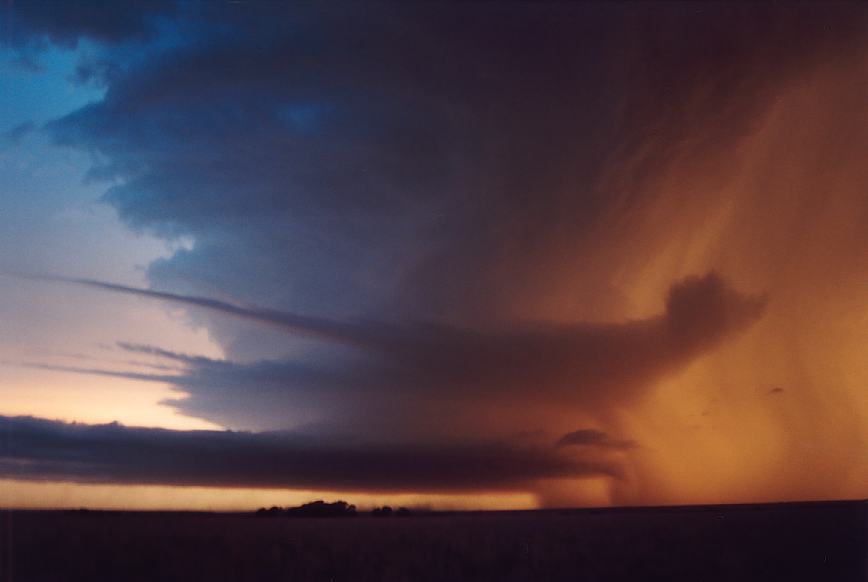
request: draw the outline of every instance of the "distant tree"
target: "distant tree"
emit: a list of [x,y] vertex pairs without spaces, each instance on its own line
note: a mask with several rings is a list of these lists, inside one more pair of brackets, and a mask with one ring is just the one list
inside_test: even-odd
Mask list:
[[376,517],[390,517],[392,514],[392,508],[389,506],[383,506],[379,508],[374,508],[372,511],[372,515]]
[[255,513],[259,516],[271,517],[275,516],[298,517],[352,517],[356,516],[356,506],[343,501],[337,501],[332,503],[328,503],[321,500],[317,500],[312,502],[304,504],[300,506],[287,508],[273,507],[269,509],[262,508]]
[[410,510],[405,507],[399,507],[396,512],[396,516],[401,517],[407,517],[411,515],[411,514]]

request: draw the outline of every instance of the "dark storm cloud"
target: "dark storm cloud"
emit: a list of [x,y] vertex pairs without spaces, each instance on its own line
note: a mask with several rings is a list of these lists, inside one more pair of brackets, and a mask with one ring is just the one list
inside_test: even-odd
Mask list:
[[16,44],[25,43],[34,37],[44,36],[52,43],[63,46],[75,46],[81,38],[87,37],[94,40],[115,43],[131,38],[147,38],[154,33],[154,18],[158,16],[168,16],[176,13],[176,3],[169,0],[130,0],[123,2],[114,2],[110,0],[73,0],[61,2],[50,0],[30,0],[21,2],[7,2],[0,11],[0,31],[5,42]]
[[613,439],[605,432],[595,429],[580,429],[566,434],[558,440],[557,446],[580,446],[599,447],[609,449],[628,449],[637,446],[635,441]]
[[454,491],[527,490],[536,480],[569,477],[620,476],[615,465],[587,461],[551,448],[522,447],[500,442],[371,446],[348,439],[336,442],[290,433],[247,433],[211,431],[178,431],[125,427],[117,424],[101,425],[71,424],[29,417],[0,417],[0,475],[7,478],[117,484],[121,483],[229,487],[306,488],[352,491]]
[[[104,160],[91,174],[114,182],[105,198],[130,225],[169,236],[192,235],[197,245],[151,267],[150,276],[155,285],[202,293],[217,289],[229,295],[294,311],[329,310],[343,313],[424,308],[429,313],[443,310],[399,289],[424,256],[465,236],[469,253],[478,259],[494,226],[509,221],[516,206],[522,207],[529,237],[558,213],[546,194],[568,163],[570,175],[590,175],[602,152],[589,144],[607,118],[581,107],[590,100],[605,108],[607,100],[598,95],[602,70],[599,56],[606,43],[599,27],[613,18],[592,8],[577,11],[513,6],[390,6],[290,11],[251,6],[235,34],[168,52],[116,79],[104,99],[51,125],[57,141],[99,152]],[[591,193],[565,193],[588,201]],[[467,284],[453,277],[445,285]]]
[[155,347],[118,343],[126,351],[171,359],[188,365],[185,373],[175,376],[51,366],[55,369],[171,383],[189,396],[169,402],[187,414],[202,417],[228,426],[250,428],[277,428],[308,421],[357,424],[375,422],[379,431],[407,423],[400,429],[406,434],[432,406],[445,407],[453,417],[466,406],[474,416],[480,412],[470,403],[496,399],[502,403],[538,400],[583,407],[588,412],[630,400],[638,391],[663,375],[681,367],[755,321],[763,311],[764,299],[743,296],[728,288],[717,275],[682,280],[670,290],[665,313],[655,318],[621,325],[558,324],[550,323],[514,325],[497,329],[471,329],[426,323],[391,325],[323,321],[260,308],[243,308],[203,298],[172,295],[91,281],[74,281],[84,285],[190,305],[278,326],[291,333],[313,331],[323,340],[348,343],[362,352],[362,357],[331,357],[324,361],[261,361],[244,364],[178,354]]
[[[668,133],[646,162],[654,164],[670,155],[684,124],[675,122],[684,91],[699,86],[708,94],[694,115],[720,117],[720,132],[741,132],[731,109],[762,102],[761,78],[752,62],[774,59],[776,70],[791,71],[792,54],[830,55],[816,47],[846,45],[860,28],[851,8],[776,10],[762,6],[555,5],[474,3],[394,5],[247,5],[207,11],[215,32],[159,54],[113,78],[105,99],[51,125],[57,141],[101,154],[91,175],[111,182],[105,198],[128,224],[167,236],[192,235],[196,245],[150,266],[150,281],[164,290],[233,297],[298,313],[368,314],[498,320],[556,287],[574,286],[576,297],[606,283],[565,283],[564,271],[581,270],[590,227],[603,211],[632,200],[636,192],[599,192],[594,187],[599,166],[632,139],[644,139],[648,130]],[[209,321],[230,351],[245,351],[236,328]]]
[[[609,191],[598,182],[607,161],[658,134],[634,167],[657,167],[673,157],[685,129],[701,118],[704,143],[726,144],[768,100],[767,76],[797,75],[804,58],[831,58],[852,44],[865,20],[858,8],[731,6],[512,3],[291,5],[253,3],[205,10],[208,29],[113,73],[104,98],[48,125],[56,142],[94,153],[90,178],[108,184],[104,199],[129,226],[168,238],[189,237],[193,242],[147,270],[154,290],[131,289],[96,281],[79,281],[103,289],[161,299],[190,307],[237,363],[192,362],[188,373],[173,383],[190,396],[174,403],[185,412],[233,426],[284,426],[301,413],[363,420],[399,417],[411,428],[439,404],[471,400],[466,421],[473,425],[498,394],[511,404],[545,398],[591,409],[619,403],[732,336],[759,315],[760,302],[739,298],[714,276],[673,287],[665,315],[619,326],[550,323],[529,329],[515,321],[542,318],[581,321],[610,295],[612,283],[584,274],[590,255],[606,246],[599,218],[643,209],[640,188]],[[243,321],[306,333],[361,349],[363,356],[327,346],[288,362],[282,342]],[[555,290],[570,303],[557,311],[540,306]]]

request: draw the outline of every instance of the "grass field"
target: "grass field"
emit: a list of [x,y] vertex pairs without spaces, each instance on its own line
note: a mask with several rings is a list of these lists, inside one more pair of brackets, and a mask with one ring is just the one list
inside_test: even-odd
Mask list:
[[435,514],[396,518],[259,518],[243,514],[63,512],[8,511],[3,515],[2,580],[10,582],[88,580],[211,581],[233,580],[436,581],[481,580],[515,581],[688,580],[865,582],[867,502],[820,503],[674,508]]

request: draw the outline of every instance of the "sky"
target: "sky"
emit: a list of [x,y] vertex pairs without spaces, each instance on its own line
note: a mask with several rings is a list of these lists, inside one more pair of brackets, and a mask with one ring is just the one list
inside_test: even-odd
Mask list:
[[865,498],[868,490],[868,163],[868,9],[858,3],[475,3],[53,2],[4,3],[0,19],[0,506],[244,510],[321,498],[454,509],[716,503]]

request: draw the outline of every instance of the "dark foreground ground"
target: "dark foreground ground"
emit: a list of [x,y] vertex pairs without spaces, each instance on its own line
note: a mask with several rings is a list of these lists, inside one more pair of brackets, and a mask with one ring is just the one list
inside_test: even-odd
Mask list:
[[500,581],[597,580],[784,581],[812,580],[828,582],[866,582],[866,525],[868,506],[865,501],[831,503],[616,510],[472,513],[383,518],[266,518],[221,514],[59,512],[4,512],[0,580],[11,582],[97,580],[201,581],[244,580],[424,581],[495,580]]

